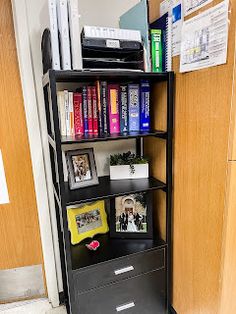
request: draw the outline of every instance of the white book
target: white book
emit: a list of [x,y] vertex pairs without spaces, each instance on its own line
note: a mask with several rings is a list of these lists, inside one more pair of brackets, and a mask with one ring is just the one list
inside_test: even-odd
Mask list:
[[69,29],[68,18],[68,5],[67,0],[57,0],[57,7],[58,21],[58,25],[60,40],[60,44],[61,62],[61,66],[63,70],[71,70],[71,66],[70,45]]
[[48,0],[49,17],[50,25],[51,44],[52,54],[52,66],[54,70],[60,70],[60,60],[59,47],[58,32],[57,13],[57,7],[56,0]]
[[71,136],[70,120],[70,116],[69,99],[69,94],[68,90],[64,90],[64,99],[65,113],[66,129],[66,134],[67,136]]
[[79,7],[78,0],[68,0],[69,19],[70,33],[71,46],[72,62],[72,68],[75,70],[81,70],[82,68],[82,54],[81,50],[80,29],[80,22]]
[[59,119],[61,134],[62,136],[66,136],[66,123],[65,106],[65,102],[64,91],[58,91],[57,94],[57,101],[59,113]]
[[141,33],[139,30],[126,29],[112,28],[104,27],[84,26],[84,34],[85,38],[102,38],[104,39],[109,38],[123,40],[128,40],[142,42]]
[[68,94],[69,100],[69,106],[70,122],[70,135],[74,135],[74,113],[73,98],[73,92],[69,92],[69,96]]

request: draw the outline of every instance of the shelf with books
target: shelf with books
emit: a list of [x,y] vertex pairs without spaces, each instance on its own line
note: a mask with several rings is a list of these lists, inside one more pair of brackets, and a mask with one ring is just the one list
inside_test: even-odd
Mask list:
[[112,181],[109,176],[99,177],[99,184],[89,187],[79,189],[75,190],[70,190],[68,183],[69,182],[65,182],[65,201],[67,206],[76,204],[80,204],[84,203],[113,197],[118,196],[139,192],[143,192],[160,189],[164,190],[166,188],[166,184],[152,177],[145,179],[116,180]]
[[85,267],[90,266],[97,264],[117,258],[118,258],[132,254],[139,253],[146,250],[150,250],[154,248],[160,248],[165,246],[166,242],[160,238],[148,239],[132,239],[132,241],[123,239],[111,239],[108,234],[95,236],[100,243],[100,250],[96,254],[92,254],[86,247],[83,243],[75,246],[71,245],[71,253],[72,267],[73,271],[75,271]]
[[44,74],[43,79],[43,84],[44,86],[48,84],[51,79],[55,80],[58,82],[65,82],[63,83],[76,82],[81,81],[81,80],[89,82],[99,80],[109,80],[116,81],[129,80],[133,81],[139,79],[148,79],[156,82],[167,81],[171,72],[162,72],[158,73],[138,71],[129,71],[118,69],[120,70],[104,70],[100,71],[96,70],[88,70],[84,71],[74,70],[50,70]]
[[77,88],[72,91],[67,89],[61,90],[57,90],[57,106],[61,137],[61,142],[66,144],[80,142],[104,141],[108,140],[154,136],[161,138],[167,138],[167,132],[163,129],[157,126],[153,129],[151,119],[157,102],[152,100],[155,90],[155,83],[150,81],[150,79],[140,79],[133,81],[123,80],[118,82],[103,80],[97,80],[89,83],[78,82]]
[[99,135],[84,135],[66,136],[62,136],[61,139],[61,143],[64,144],[70,144],[81,143],[92,142],[105,141],[118,140],[135,138],[139,138],[151,136],[166,139],[167,135],[167,132],[163,131],[155,130],[150,130],[152,131],[144,132],[132,132],[113,134],[104,134],[97,136]]

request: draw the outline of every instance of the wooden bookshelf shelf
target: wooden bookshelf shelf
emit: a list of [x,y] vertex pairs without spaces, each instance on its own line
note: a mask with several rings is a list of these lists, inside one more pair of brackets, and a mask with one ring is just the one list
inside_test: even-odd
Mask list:
[[160,138],[166,139],[167,135],[167,132],[163,131],[154,130],[147,132],[135,132],[120,134],[122,133],[116,134],[105,134],[97,136],[93,135],[73,136],[62,136],[61,139],[61,143],[64,144],[71,144],[80,143],[93,142],[106,141],[117,140],[128,139],[146,137],[150,136],[154,136]]
[[108,233],[104,235],[98,235],[94,238],[100,242],[100,249],[94,254],[86,248],[85,243],[89,243],[89,239],[77,245],[71,245],[71,251],[72,269],[75,270],[85,267],[100,263],[132,254],[137,253],[154,248],[158,248],[164,246],[166,243],[161,239],[132,239],[132,241],[125,239],[111,239]]
[[166,189],[166,184],[152,177],[145,179],[118,180],[111,181],[109,176],[99,177],[99,184],[94,186],[79,189],[75,190],[70,190],[67,182],[65,182],[65,198],[67,206],[71,205],[84,203],[98,200],[108,198],[134,193],[154,190],[159,189]]
[[125,71],[121,70],[117,71],[113,70],[99,71],[88,71],[62,70],[58,71],[50,70],[43,76],[43,86],[47,85],[51,79],[55,80],[58,82],[75,82],[82,81],[84,82],[89,81],[89,82],[98,80],[102,79],[103,80],[117,81],[115,80],[123,81],[121,80],[127,81],[131,81],[143,79],[147,79],[151,82],[154,81],[156,82],[167,81],[169,77],[169,72],[157,73],[137,71]]

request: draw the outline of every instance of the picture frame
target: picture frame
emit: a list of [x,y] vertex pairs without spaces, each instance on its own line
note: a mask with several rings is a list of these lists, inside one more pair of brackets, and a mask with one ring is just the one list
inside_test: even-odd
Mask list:
[[139,192],[121,196],[116,197],[111,200],[110,209],[110,236],[113,238],[121,238],[128,239],[126,238],[145,239],[153,239],[153,221],[152,192]]
[[79,149],[66,152],[66,158],[68,170],[68,176],[69,186],[71,190],[96,185],[99,183],[97,174],[96,165],[95,161],[93,148],[88,148],[84,149]]
[[105,202],[102,200],[99,201],[82,205],[75,205],[67,207],[67,211],[68,227],[71,234],[71,244],[74,245],[79,243],[87,238],[92,238],[98,234],[104,234],[109,231],[109,227],[107,221],[107,216],[105,208]]

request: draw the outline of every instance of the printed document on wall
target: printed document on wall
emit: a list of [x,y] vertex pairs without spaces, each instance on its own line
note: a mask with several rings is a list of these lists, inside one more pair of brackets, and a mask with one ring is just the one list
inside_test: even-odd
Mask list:
[[227,59],[228,31],[228,0],[226,0],[206,11],[183,23],[181,39],[180,72],[192,71],[226,63]]
[[194,12],[204,6],[208,4],[214,0],[184,0],[184,16],[186,16]]
[[6,181],[5,173],[3,163],[2,154],[0,149],[0,204],[4,204],[9,203],[9,198],[7,186]]
[[164,1],[160,3],[160,16],[162,16],[166,13],[168,12],[170,17],[171,17],[172,23],[172,56],[176,56],[180,54],[181,38],[181,32],[183,21],[183,11],[182,0],[164,0]]

